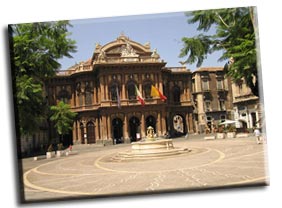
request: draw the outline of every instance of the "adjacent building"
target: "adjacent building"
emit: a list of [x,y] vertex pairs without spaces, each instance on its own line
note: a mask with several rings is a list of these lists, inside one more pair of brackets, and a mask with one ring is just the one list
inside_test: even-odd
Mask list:
[[219,124],[227,119],[231,120],[234,119],[233,110],[233,105],[232,86],[231,79],[225,75],[222,67],[203,67],[193,72],[192,81],[192,90],[194,105],[194,113],[197,131],[199,133],[210,133],[215,132]]
[[248,129],[252,129],[257,127],[261,128],[263,123],[262,118],[262,107],[258,97],[252,94],[251,90],[250,89],[246,84],[245,80],[243,78],[242,80],[232,83],[233,99],[233,103],[234,119],[239,122],[237,122],[236,125],[237,128]]

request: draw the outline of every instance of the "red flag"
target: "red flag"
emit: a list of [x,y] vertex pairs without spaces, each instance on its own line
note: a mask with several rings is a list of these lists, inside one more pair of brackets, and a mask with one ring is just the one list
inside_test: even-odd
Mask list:
[[137,97],[137,98],[140,102],[142,105],[143,107],[145,104],[145,103],[144,99],[141,94],[136,85],[135,84],[135,89]]
[[121,108],[121,105],[119,93],[118,86],[116,86],[116,92],[117,96],[118,108]]
[[168,98],[162,94],[157,88],[152,85],[151,88],[151,96],[154,97],[158,97],[163,101],[164,101]]

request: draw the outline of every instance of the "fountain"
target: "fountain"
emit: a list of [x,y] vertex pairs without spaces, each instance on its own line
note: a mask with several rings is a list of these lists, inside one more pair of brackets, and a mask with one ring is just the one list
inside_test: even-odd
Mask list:
[[121,160],[138,159],[143,159],[162,158],[168,156],[178,155],[180,154],[187,153],[189,149],[185,148],[174,147],[172,139],[165,139],[156,137],[154,132],[154,128],[150,126],[147,129],[147,134],[146,138],[140,141],[131,143],[131,151],[123,152],[119,152],[115,157],[115,159]]

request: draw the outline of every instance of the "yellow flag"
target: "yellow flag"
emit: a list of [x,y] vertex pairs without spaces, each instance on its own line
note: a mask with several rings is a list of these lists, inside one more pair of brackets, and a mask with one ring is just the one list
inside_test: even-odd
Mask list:
[[151,96],[154,97],[160,97],[158,90],[152,85],[151,88]]

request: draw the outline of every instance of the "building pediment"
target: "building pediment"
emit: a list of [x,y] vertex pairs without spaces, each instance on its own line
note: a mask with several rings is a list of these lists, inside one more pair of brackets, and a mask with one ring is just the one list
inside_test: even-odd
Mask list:
[[130,40],[129,38],[122,34],[116,40],[106,44],[103,46],[99,44],[96,44],[95,50],[92,57],[93,63],[112,63],[133,62],[160,62],[160,57],[156,50],[151,51],[149,42],[143,45],[137,42]]

